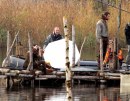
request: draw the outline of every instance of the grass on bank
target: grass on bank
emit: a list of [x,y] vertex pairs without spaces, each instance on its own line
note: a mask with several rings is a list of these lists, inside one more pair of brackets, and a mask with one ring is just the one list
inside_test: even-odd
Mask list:
[[[81,48],[80,47],[85,36],[87,37],[84,47],[90,48],[90,47],[94,48],[96,43],[95,38],[95,29],[96,23],[100,18],[101,13],[103,12],[101,8],[101,3],[97,3],[96,0],[80,0],[82,1],[76,0],[68,0],[66,3],[66,0],[15,0],[1,0],[0,3],[0,12],[1,10],[0,19],[0,26],[1,30],[9,30],[12,36],[14,36],[14,33],[20,30],[20,38],[23,44],[26,46],[27,40],[27,35],[28,31],[32,31],[33,42],[41,45],[42,46],[45,39],[47,35],[51,33],[54,27],[55,26],[59,26],[61,29],[62,34],[63,32],[63,22],[62,20],[64,15],[66,15],[68,19],[69,25],[69,30],[71,35],[71,25],[74,24],[76,28],[76,42],[79,48]],[[113,38],[115,34],[117,31],[117,25],[118,9],[108,6],[107,9],[111,14],[111,15],[110,19],[108,23],[109,27],[109,32],[110,38]],[[123,48],[125,45],[124,28],[126,24],[126,23],[130,21],[130,14],[122,11],[121,24],[120,35],[119,33],[120,44],[121,44]],[[130,4],[128,3],[123,3],[122,5],[122,9],[129,10],[130,8]],[[6,38],[6,34],[4,34],[3,39],[5,40]],[[118,3],[116,3],[115,6],[118,6]],[[6,45],[6,42],[2,43]]]

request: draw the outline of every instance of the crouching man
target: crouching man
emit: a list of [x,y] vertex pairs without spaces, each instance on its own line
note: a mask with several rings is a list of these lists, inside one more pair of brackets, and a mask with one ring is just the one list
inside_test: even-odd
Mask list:
[[[33,45],[32,50],[33,64],[33,69],[36,70],[40,70],[44,73],[42,74],[47,74],[53,72],[53,68],[48,64],[44,61],[43,56],[42,58],[44,51],[37,45]],[[23,67],[23,69],[27,69],[28,65],[30,61],[30,53],[28,50],[27,54]]]

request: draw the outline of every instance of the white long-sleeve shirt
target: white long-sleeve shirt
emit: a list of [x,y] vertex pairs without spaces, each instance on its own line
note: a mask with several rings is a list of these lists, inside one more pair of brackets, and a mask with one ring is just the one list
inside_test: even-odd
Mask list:
[[102,37],[108,37],[108,27],[106,21],[105,21],[101,19],[101,20],[98,21],[96,25],[96,38],[99,43],[99,39]]

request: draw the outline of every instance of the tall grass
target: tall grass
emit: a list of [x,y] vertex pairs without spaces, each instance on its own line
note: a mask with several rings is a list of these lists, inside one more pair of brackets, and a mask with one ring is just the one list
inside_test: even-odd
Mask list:
[[[121,23],[120,32],[118,36],[119,38],[119,43],[122,47],[125,46],[126,42],[125,44],[125,35],[124,31],[126,24],[126,23],[130,22],[129,18],[130,20],[130,13],[129,13],[122,11],[121,16]],[[112,39],[113,37],[117,31],[118,19],[118,9],[110,8],[109,7],[109,11],[111,12],[111,18],[108,24],[109,26],[109,32]],[[130,8],[130,4],[128,3],[125,4],[124,2],[122,5],[122,9],[123,9],[130,12],[129,10]]]
[[[54,27],[55,26],[59,26],[61,29],[62,34],[63,32],[63,23],[62,19],[64,15],[66,15],[68,19],[69,23],[69,30],[71,34],[71,25],[74,24],[76,28],[76,42],[79,47],[80,47],[85,36],[87,37],[87,41],[85,43],[85,47],[94,47],[95,45],[95,27],[96,23],[100,18],[100,16],[102,12],[102,10],[96,9],[95,4],[96,4],[95,0],[84,0],[84,2],[77,0],[67,0],[1,0],[0,3],[0,12],[1,10],[0,19],[0,28],[4,29],[5,30],[9,30],[12,34],[13,37],[15,35],[13,34],[19,30],[20,30],[20,36],[24,45],[26,45],[27,41],[27,33],[31,31],[32,33],[33,38],[33,42],[42,45],[47,35],[51,33]],[[111,17],[108,23],[109,27],[110,38],[113,38],[117,30],[117,22],[118,10],[112,7],[108,7],[108,11],[111,13]],[[130,17],[130,14],[123,12],[122,13],[122,18],[120,36],[120,42],[123,46],[125,41],[124,34],[124,30],[125,24],[129,21]],[[123,9],[129,10],[130,8],[130,4],[124,4],[123,2]]]

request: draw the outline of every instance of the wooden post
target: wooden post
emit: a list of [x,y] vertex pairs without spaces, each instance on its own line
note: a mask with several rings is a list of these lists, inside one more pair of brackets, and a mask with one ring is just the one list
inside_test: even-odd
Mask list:
[[103,75],[103,69],[104,71],[103,62],[103,43],[101,38],[100,41],[100,64],[101,76]]
[[103,60],[103,41],[101,37],[100,42],[100,76],[103,78],[100,79],[100,83],[104,84],[106,81],[107,80],[103,79],[104,73]]
[[17,35],[16,42],[16,51],[15,55],[18,56],[18,37]]
[[72,77],[70,65],[69,58],[69,36],[68,29],[67,18],[65,17],[63,17],[64,31],[65,36],[66,48],[66,85],[67,97],[67,101],[72,101],[72,90],[71,92],[72,88]]
[[119,11],[118,20],[118,26],[116,36],[115,43],[116,41],[115,46],[116,46],[114,52],[115,50],[116,55],[115,53],[116,57],[115,55],[116,58],[117,59],[114,59],[118,61],[114,61],[114,66],[115,70],[119,65],[119,62],[117,57],[118,53],[118,49],[119,41],[119,36],[121,23],[121,8],[122,0],[119,0],[119,9],[118,13]]
[[32,50],[32,39],[30,33],[28,31],[28,39],[29,49],[30,57],[30,61],[28,65],[27,70],[33,70],[33,57],[32,53],[33,55]]
[[10,42],[11,44],[10,40],[11,42],[10,37],[11,37],[9,31],[7,31],[7,46],[6,57],[9,51],[10,46]]
[[73,48],[72,61],[72,67],[75,67],[75,28],[73,24],[72,26],[72,36]]
[[113,52],[114,50],[113,55],[113,63],[112,68],[113,66],[112,71],[115,71],[117,68],[119,64],[117,54],[118,56],[118,49],[117,38],[114,38],[114,44],[113,42],[114,46],[114,49]]
[[[121,24],[121,12],[122,4],[122,0],[119,0],[119,9],[118,22],[118,30],[116,35],[117,39],[117,46],[118,46],[119,42],[119,37]],[[118,49],[119,47],[117,47],[117,51],[118,51]],[[117,52],[117,53],[118,53],[119,52]]]
[[[16,38],[16,47],[15,45],[16,49],[15,54],[18,58],[19,53],[18,55],[18,35]],[[18,60],[17,59],[16,68],[18,68],[19,62],[18,64]]]
[[2,67],[5,67],[9,65],[10,63],[10,59],[9,59],[11,51],[13,47],[16,40],[17,35],[18,37],[19,32],[18,30],[17,34],[16,34],[11,46],[10,47],[7,54],[6,58],[4,59],[2,63]]
[[85,37],[81,46],[80,51],[80,55],[78,63],[78,68],[80,65],[80,60],[83,47],[84,44],[86,40],[86,37]]

